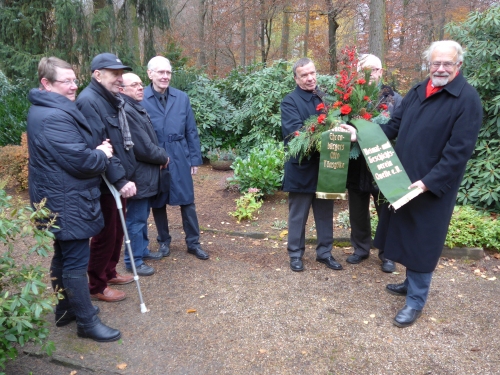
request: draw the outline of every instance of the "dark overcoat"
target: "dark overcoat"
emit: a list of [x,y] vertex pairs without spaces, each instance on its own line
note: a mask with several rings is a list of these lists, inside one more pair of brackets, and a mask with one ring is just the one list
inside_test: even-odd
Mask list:
[[152,197],[158,193],[160,174],[160,166],[167,163],[168,157],[165,149],[159,146],[157,138],[148,114],[141,104],[129,96],[121,94],[125,101],[125,109],[126,113],[132,140],[134,144],[133,148],[136,161],[136,167],[132,179],[136,183],[137,194],[129,199],[140,199]]
[[[110,139],[110,142],[113,147],[113,156],[106,171],[106,178],[119,190],[131,180],[136,166],[136,161],[133,148],[125,149],[121,130],[118,117],[118,113],[120,101],[117,97],[105,88],[96,80],[93,77],[90,84],[81,92],[76,101],[76,105],[82,113],[93,130],[100,136],[101,140]],[[109,189],[103,180],[100,190],[104,193],[109,193]]]
[[43,198],[47,198],[46,207],[57,214],[56,227],[50,228],[56,238],[63,241],[87,239],[100,232],[104,225],[100,204],[100,192],[99,187],[101,180],[100,174],[106,170],[108,159],[104,152],[96,149],[102,142],[89,125],[74,103],[62,95],[33,88],[29,94],[29,99],[32,104],[28,114],[27,127],[29,158],[29,195],[32,203],[39,203]]
[[404,98],[401,105],[395,112],[389,123],[381,126],[389,139],[397,139],[395,150],[412,183],[421,180],[429,190],[415,198],[395,212],[387,209],[382,209],[374,243],[377,248],[384,249],[386,258],[397,262],[416,272],[432,272],[436,266],[442,251],[458,190],[464,174],[466,164],[473,152],[482,120],[482,108],[479,96],[475,89],[467,83],[464,76],[461,73],[440,91],[426,98],[426,87],[429,79],[414,86]]
[[153,92],[153,88],[150,84],[144,91],[144,98],[141,104],[146,110],[149,115],[158,139],[159,145],[165,149],[170,158],[168,168],[171,176],[170,193],[168,199],[168,205],[186,205],[194,203],[194,188],[191,173],[191,167],[201,165],[202,161],[200,142],[193,111],[187,94],[177,89],[168,87],[168,96],[166,108],[163,107]]
[[[286,96],[281,103],[281,113],[282,133],[284,140],[285,146],[291,138],[294,132],[304,126],[304,121],[314,115],[318,115],[321,113],[316,110],[317,105],[322,103],[320,97],[313,93],[303,90],[297,85],[295,90]],[[291,158],[285,162],[284,171],[283,190],[287,192],[308,193],[315,193],[317,186],[320,157],[319,151],[307,157],[303,157],[299,164],[299,157]]]

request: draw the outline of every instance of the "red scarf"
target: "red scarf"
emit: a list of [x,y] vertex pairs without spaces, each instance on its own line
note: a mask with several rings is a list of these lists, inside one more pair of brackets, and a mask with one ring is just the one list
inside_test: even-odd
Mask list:
[[434,87],[432,84],[432,80],[430,78],[426,87],[426,98],[432,95],[441,90],[443,86]]

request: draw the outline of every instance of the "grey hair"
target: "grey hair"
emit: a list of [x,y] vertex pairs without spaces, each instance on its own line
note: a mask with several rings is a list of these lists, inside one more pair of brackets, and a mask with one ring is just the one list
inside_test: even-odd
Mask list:
[[306,57],[302,57],[304,58],[300,58],[298,61],[297,60],[293,66],[293,74],[295,78],[296,76],[296,69],[304,66],[308,64],[313,62],[312,60]]
[[152,68],[156,66],[160,61],[162,62],[166,62],[167,64],[171,66],[171,65],[170,61],[166,58],[162,56],[155,56],[148,62],[147,69],[149,70],[153,70]]
[[460,44],[455,41],[451,40],[443,40],[441,41],[436,41],[432,43],[429,47],[423,54],[423,58],[430,62],[431,56],[434,51],[436,48],[447,47],[451,47],[455,49],[456,50],[457,60],[459,62],[463,62],[463,57],[464,53],[463,49]]

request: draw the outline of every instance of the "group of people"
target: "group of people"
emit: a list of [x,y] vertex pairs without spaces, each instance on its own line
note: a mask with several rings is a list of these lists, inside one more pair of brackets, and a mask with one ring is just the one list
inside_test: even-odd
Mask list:
[[[137,275],[150,276],[156,271],[143,260],[158,260],[170,255],[170,238],[166,205],[180,206],[187,251],[203,261],[210,257],[200,246],[200,233],[194,200],[193,176],[202,162],[200,143],[192,109],[187,94],[169,86],[173,68],[167,58],[156,56],[148,63],[148,75],[152,83],[145,89],[140,78],[114,54],[104,52],[94,57],[91,63],[92,80],[76,99],[78,81],[70,64],[56,57],[42,58],[38,67],[39,88],[30,90],[29,99],[32,104],[28,114],[29,190],[31,202],[36,203],[46,198],[46,205],[56,216],[56,227],[50,228],[55,236],[53,257],[50,269],[53,289],[63,295],[55,310],[56,325],[61,327],[77,320],[77,335],[101,342],[115,341],[121,337],[120,331],[106,326],[97,316],[100,308],[92,305],[91,299],[113,302],[120,301],[126,297],[125,293],[110,286],[134,282],[134,276],[118,274],[116,268],[120,258],[124,234],[117,203],[102,176],[120,193],[121,205],[126,208],[126,229],[129,234]],[[147,223],[151,207],[158,232],[159,252],[149,251]],[[132,261],[126,252],[124,260],[126,270],[132,273]]]
[[[345,261],[356,265],[369,257],[371,244],[369,204],[370,195],[374,195],[379,221],[373,244],[378,250],[383,272],[394,272],[396,261],[406,267],[406,278],[401,284],[388,284],[385,289],[392,294],[406,297],[406,303],[393,320],[394,325],[403,328],[412,325],[420,316],[427,300],[433,272],[439,260],[466,165],[473,152],[481,125],[483,112],[480,97],[460,72],[463,60],[463,49],[456,41],[445,40],[432,43],[423,55],[429,66],[429,77],[412,87],[403,99],[388,86],[381,86],[381,98],[388,106],[391,118],[388,123],[380,126],[389,140],[396,140],[395,151],[412,183],[407,189],[421,188],[424,192],[396,211],[387,204],[379,204],[377,188],[362,156],[355,162],[350,161],[347,180],[353,253]],[[341,270],[342,266],[332,255],[332,232],[333,202],[315,197],[320,153],[302,159],[292,158],[285,163],[284,190],[289,192],[289,231],[287,247],[292,271],[304,271],[302,258],[305,250],[305,227],[309,211],[312,206],[317,232],[316,260],[335,270]],[[286,144],[290,134],[300,129],[309,117],[320,113],[317,107],[322,101],[322,93],[316,85],[316,68],[309,58],[301,58],[293,65],[293,73],[297,85],[294,91],[285,97],[281,104],[282,134]],[[378,58],[371,54],[360,58],[361,68],[371,69],[371,79],[380,82],[382,67]],[[357,141],[356,129],[343,123],[344,128],[351,132],[351,141]]]
[[[120,192],[122,206],[126,208],[126,223],[137,273],[142,276],[152,275],[156,270],[144,262],[169,256],[171,240],[166,205],[180,206],[187,252],[204,261],[210,257],[200,246],[200,233],[194,200],[193,176],[202,162],[198,132],[188,96],[183,92],[171,87],[172,68],[168,59],[157,55],[148,62],[147,71],[151,83],[145,87],[140,78],[113,53],[101,53],[91,61],[92,82],[76,97],[78,81],[70,64],[56,57],[42,58],[38,68],[39,88],[30,90],[29,99],[32,104],[28,116],[29,178],[30,199],[34,204],[47,197],[46,205],[56,216],[54,252],[50,270],[53,289],[63,294],[55,309],[56,326],[64,326],[76,320],[78,336],[101,342],[115,341],[121,337],[120,331],[107,326],[98,319],[99,309],[90,299],[112,302],[123,300],[126,293],[111,286],[133,282],[134,276],[117,273],[124,235],[116,201],[101,175]],[[406,303],[393,320],[398,327],[407,327],[417,320],[425,304],[433,272],[439,258],[466,163],[472,154],[482,120],[482,109],[479,97],[460,72],[464,52],[458,42],[440,41],[432,44],[424,54],[430,66],[429,78],[411,88],[404,99],[381,81],[383,71],[380,59],[372,55],[363,55],[360,60],[360,68],[371,69],[371,79],[381,85],[381,100],[388,105],[391,119],[382,129],[390,140],[397,139],[395,150],[412,182],[409,188],[421,187],[425,192],[395,212],[375,199],[379,222],[374,244],[378,249],[383,272],[394,272],[396,261],[407,267],[404,283],[386,285],[387,292],[406,297]],[[289,193],[288,252],[292,271],[304,271],[305,227],[311,205],[317,229],[316,260],[334,270],[342,270],[342,265],[332,256],[333,234],[333,200],[320,200],[315,196],[319,164],[319,153],[300,160],[293,158],[285,163],[283,190]],[[372,244],[369,207],[371,197],[379,194],[362,155],[349,168],[347,186],[348,190],[353,252],[347,259],[348,263],[357,264],[368,258]],[[281,105],[282,131],[285,144],[290,134],[300,129],[311,115],[315,115],[324,95],[317,86],[315,65],[309,58],[301,58],[292,67],[297,88],[284,98]],[[151,209],[158,233],[159,252],[150,252],[147,222]],[[124,261],[126,270],[132,272],[132,260],[125,252]],[[351,132],[351,141],[356,142],[356,130],[350,125],[341,125]]]

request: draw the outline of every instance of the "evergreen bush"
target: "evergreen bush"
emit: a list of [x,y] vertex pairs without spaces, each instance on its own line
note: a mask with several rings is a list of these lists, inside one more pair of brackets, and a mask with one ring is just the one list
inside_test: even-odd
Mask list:
[[2,71],[0,71],[0,146],[11,145],[19,145],[21,140],[21,134],[26,131],[26,122],[27,114],[30,104],[27,97],[28,89],[25,81],[20,81],[16,84],[11,84]]
[[500,212],[500,140],[500,63],[500,35],[499,31],[500,5],[490,7],[486,12],[472,12],[464,22],[460,24],[451,23],[446,26],[446,31],[467,50],[464,57],[463,72],[469,83],[476,88],[482,100],[484,111],[483,125],[480,132],[474,155],[467,165],[466,172],[458,196],[458,203],[463,204],[472,204],[476,206]]

